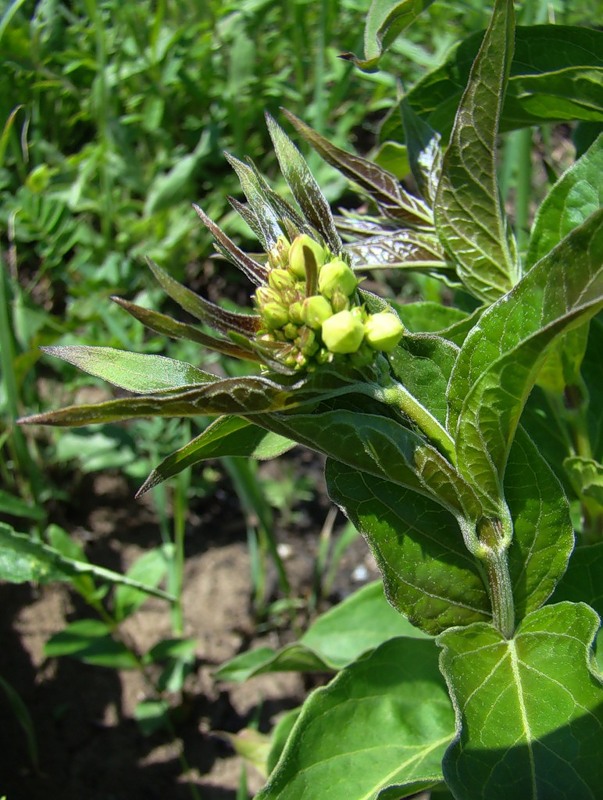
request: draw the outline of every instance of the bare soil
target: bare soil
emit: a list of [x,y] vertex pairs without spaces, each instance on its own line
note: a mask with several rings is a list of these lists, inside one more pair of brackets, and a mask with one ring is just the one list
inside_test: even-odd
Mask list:
[[[258,719],[260,730],[269,731],[279,714],[300,704],[317,680],[291,673],[262,676],[241,685],[219,684],[212,678],[216,667],[238,653],[264,644],[277,648],[293,638],[291,626],[259,625],[252,612],[250,568],[244,519],[235,496],[227,484],[191,511],[187,530],[184,605],[186,634],[198,640],[195,669],[187,682],[183,702],[173,711],[174,737],[161,733],[143,736],[133,715],[136,704],[149,696],[149,689],[138,671],[119,671],[87,665],[69,658],[46,659],[43,650],[45,642],[69,621],[94,615],[64,583],[45,586],[0,584],[0,674],[20,695],[33,718],[40,764],[36,771],[29,758],[25,736],[4,694],[0,690],[0,794],[11,800],[181,800],[192,798],[191,785],[195,786],[203,800],[235,800],[243,763],[221,732],[235,733]],[[70,504],[55,508],[56,520],[84,545],[91,562],[123,571],[144,551],[161,543],[158,523],[150,505],[133,500],[134,489],[118,473],[98,474],[75,479]],[[320,462],[305,466],[312,471],[318,488],[314,500],[295,515],[295,525],[278,531],[279,542],[286,545],[288,575],[297,598],[307,598],[311,589],[318,534],[330,506],[320,476]],[[124,632],[141,653],[171,634],[168,605],[152,598],[126,623]],[[368,581],[377,574],[364,542],[357,540],[343,559],[331,603],[358,586],[353,579],[359,564]],[[261,775],[248,768],[248,786],[252,795],[262,784]],[[301,614],[296,623],[303,629],[309,620]]]

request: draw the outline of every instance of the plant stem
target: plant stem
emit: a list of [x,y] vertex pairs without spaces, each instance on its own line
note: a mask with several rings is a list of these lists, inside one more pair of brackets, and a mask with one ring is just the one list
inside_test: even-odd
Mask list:
[[435,445],[448,459],[452,465],[456,466],[456,453],[453,439],[437,419],[401,384],[393,380],[384,386],[372,384],[367,384],[367,394],[382,402],[401,410]]
[[508,565],[507,551],[512,538],[512,522],[508,512],[502,515],[502,520],[485,518],[478,523],[478,535],[481,546],[477,555],[486,567],[488,582],[488,587],[492,609],[493,619],[493,625],[507,638],[511,638],[515,628],[515,617],[512,585]]

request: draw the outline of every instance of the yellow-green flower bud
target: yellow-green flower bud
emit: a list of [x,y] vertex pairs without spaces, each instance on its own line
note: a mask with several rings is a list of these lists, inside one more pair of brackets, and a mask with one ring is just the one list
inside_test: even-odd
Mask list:
[[306,255],[303,250],[307,248],[313,256],[316,263],[317,271],[324,264],[325,258],[325,252],[323,247],[316,241],[306,234],[303,234],[296,237],[292,242],[289,253],[289,267],[298,279],[306,279]]
[[333,315],[333,310],[328,300],[321,295],[316,295],[308,298],[304,301],[302,309],[302,318],[306,325],[315,330],[320,328],[324,321]]
[[284,291],[290,290],[295,288],[295,280],[292,274],[288,270],[279,268],[277,269],[272,269],[268,275],[268,283],[271,288],[280,293]]
[[298,326],[292,323],[289,323],[284,327],[283,332],[287,340],[293,341],[297,338],[299,330]]
[[315,354],[319,348],[319,346],[316,341],[316,335],[309,327],[303,326],[300,330],[299,335],[295,342],[295,343],[299,348],[302,353],[306,356],[311,356]]
[[302,304],[299,300],[294,302],[289,305],[289,314],[291,321],[297,324],[302,324],[304,320],[303,319],[303,311]]
[[364,336],[364,326],[360,319],[349,311],[342,311],[325,320],[321,330],[323,341],[330,352],[340,354],[348,354],[356,352],[362,343]]
[[318,278],[318,287],[320,292],[328,298],[338,291],[348,297],[353,293],[357,286],[358,282],[351,268],[341,259],[334,259],[323,266],[320,270]]
[[274,267],[286,267],[288,262],[288,257],[290,248],[290,244],[286,237],[280,234],[275,245],[269,252],[269,258],[270,264]]
[[262,321],[267,328],[272,330],[280,328],[286,325],[289,321],[289,315],[287,309],[278,303],[274,302],[269,302],[262,307],[261,311]]
[[402,337],[405,328],[395,313],[387,312],[379,312],[368,317],[364,326],[366,341],[373,349],[385,352],[391,352],[396,346]]
[[279,303],[280,299],[279,294],[269,287],[261,286],[256,290],[255,295],[256,301],[261,310],[267,303]]

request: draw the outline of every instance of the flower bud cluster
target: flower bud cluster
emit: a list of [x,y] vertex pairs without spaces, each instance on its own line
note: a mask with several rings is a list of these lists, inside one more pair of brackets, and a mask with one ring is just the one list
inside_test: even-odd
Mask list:
[[390,352],[399,342],[404,330],[399,318],[392,312],[370,314],[358,302],[357,290],[358,280],[348,264],[306,234],[300,234],[290,242],[282,235],[269,254],[269,270],[267,284],[258,288],[255,294],[255,301],[262,323],[257,337],[259,343],[269,347],[279,361],[294,369],[311,369],[320,364],[331,362],[336,356],[349,358],[352,364],[360,367],[371,363],[376,351]]

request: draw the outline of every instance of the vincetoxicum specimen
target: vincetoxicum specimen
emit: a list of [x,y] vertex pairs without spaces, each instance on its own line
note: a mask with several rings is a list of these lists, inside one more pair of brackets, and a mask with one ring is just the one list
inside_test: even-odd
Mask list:
[[[231,159],[249,202],[233,204],[265,247],[266,259],[247,256],[198,208],[218,247],[255,283],[252,314],[233,313],[206,302],[152,264],[153,272],[168,294],[216,335],[118,299],[123,308],[157,332],[185,338],[256,365],[247,377],[221,379],[182,362],[94,347],[48,348],[49,352],[138,395],[91,406],[78,406],[29,417],[28,423],[79,425],[146,416],[218,415],[216,423],[153,470],[141,492],[207,457],[269,455],[298,442],[327,455],[326,479],[331,495],[366,538],[381,568],[386,597],[400,615],[393,623],[381,598],[366,593],[353,609],[370,608],[374,635],[338,659],[317,633],[299,645],[307,664],[341,671],[329,686],[310,696],[294,724],[277,729],[263,800],[309,798],[399,798],[436,785],[459,799],[507,800],[512,795],[541,800],[578,796],[598,800],[603,784],[603,691],[591,648],[600,621],[603,554],[603,437],[600,432],[603,283],[603,210],[578,201],[587,189],[593,195],[603,150],[601,137],[554,186],[537,215],[526,255],[520,255],[499,197],[495,153],[514,47],[514,12],[510,0],[497,0],[492,19],[472,66],[445,151],[438,134],[408,104],[401,106],[411,167],[423,197],[410,196],[390,173],[336,148],[294,117],[291,122],[325,157],[362,186],[377,206],[378,217],[335,219],[299,152],[272,119],[268,120],[277,156],[298,207],[276,195],[253,165]],[[392,305],[361,289],[358,268],[390,264],[426,270],[447,280],[466,298],[473,297],[474,313],[439,307],[439,328],[430,320],[433,307]],[[254,653],[252,663],[238,664],[239,675],[278,668],[279,654],[262,659]]]

